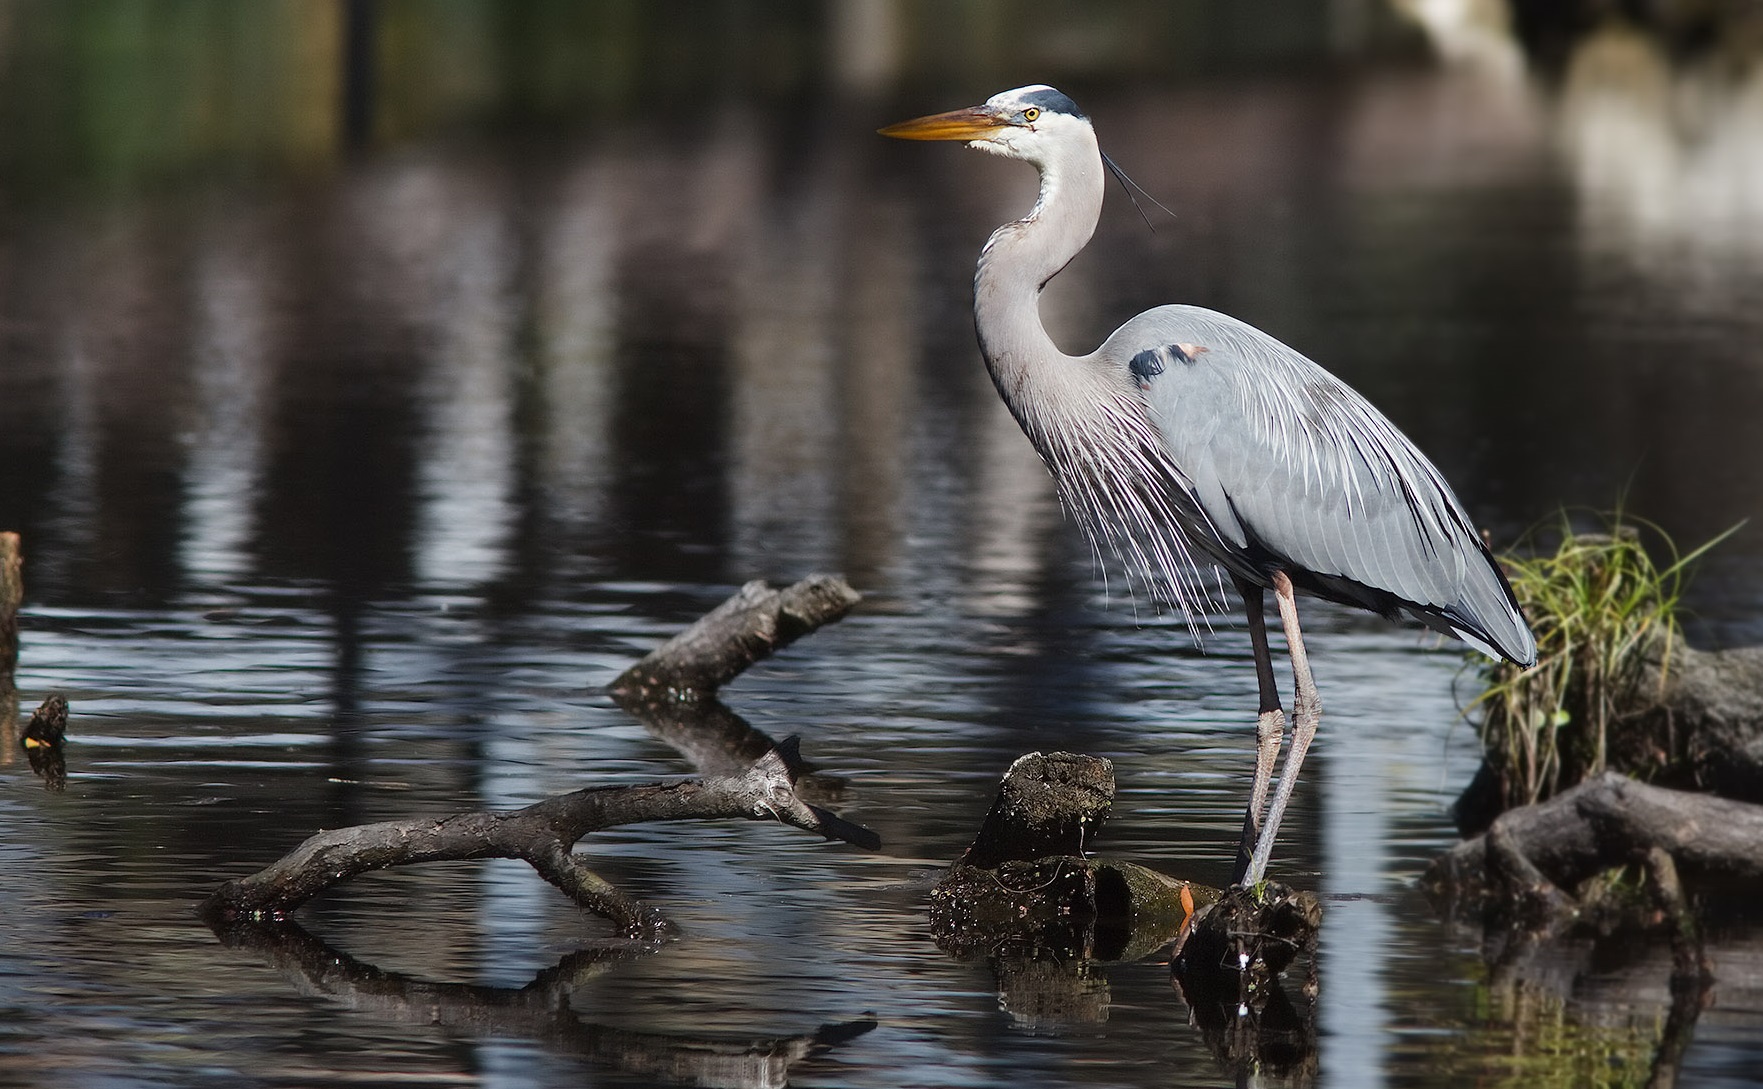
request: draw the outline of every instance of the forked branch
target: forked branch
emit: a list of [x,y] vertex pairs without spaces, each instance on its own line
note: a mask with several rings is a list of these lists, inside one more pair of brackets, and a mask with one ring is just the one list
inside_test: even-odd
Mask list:
[[[877,835],[804,801],[797,793],[793,741],[772,746],[740,774],[630,787],[586,788],[512,811],[473,811],[446,816],[398,820],[320,832],[265,869],[222,885],[203,906],[212,918],[282,918],[321,891],[364,872],[423,862],[499,858],[520,859],[582,906],[613,921],[625,934],[650,940],[668,936],[675,928],[662,914],[623,893],[588,869],[573,851],[575,843],[591,832],[622,825],[658,821],[730,819],[772,820],[871,850],[880,845]],[[675,704],[713,695],[715,688],[778,647],[848,612],[857,595],[840,580],[817,576],[778,592],[754,582],[626,673],[615,686],[627,707],[642,715],[646,702]]]

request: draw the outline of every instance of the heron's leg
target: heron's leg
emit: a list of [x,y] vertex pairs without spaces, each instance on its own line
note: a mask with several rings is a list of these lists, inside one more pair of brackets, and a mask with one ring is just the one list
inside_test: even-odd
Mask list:
[[1244,601],[1260,693],[1260,703],[1256,731],[1257,744],[1256,769],[1232,880],[1240,881],[1246,872],[1259,837],[1269,786],[1284,736],[1284,716],[1274,675],[1264,618],[1264,593],[1263,588],[1238,577],[1235,583]]
[[1316,733],[1321,711],[1320,704],[1311,674],[1299,624],[1292,584],[1284,572],[1275,572],[1274,593],[1287,641],[1294,682],[1293,737],[1277,786],[1243,883],[1252,885],[1260,882],[1264,876],[1284,811],[1291,797],[1305,754]]

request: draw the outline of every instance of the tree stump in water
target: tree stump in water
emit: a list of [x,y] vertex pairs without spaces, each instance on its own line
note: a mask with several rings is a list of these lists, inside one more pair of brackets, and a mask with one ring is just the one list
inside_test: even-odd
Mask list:
[[[1314,952],[1322,916],[1321,904],[1313,894],[1270,881],[1251,887],[1231,886],[1215,902],[1198,911],[1171,954],[1171,979],[1189,1006],[1193,1020],[1218,1060],[1241,1078],[1253,1072],[1304,1083],[1316,1074],[1316,998],[1319,990]],[[1302,954],[1307,958],[1302,1008],[1293,1005],[1279,978]]]
[[[1111,765],[1105,759],[1062,753],[1031,753],[1012,764],[975,840],[931,894],[931,928],[940,948],[962,958],[986,956],[996,976],[1001,1005],[1025,1030],[1034,1031],[1106,1021],[1109,995],[1102,962],[1137,960],[1171,944],[1175,981],[1218,1059],[1232,1069],[1283,1072],[1299,1077],[1316,1067],[1314,1001],[1301,1012],[1287,999],[1278,978],[1300,952],[1312,952],[1321,912],[1315,897],[1270,884],[1223,893],[1132,864],[1085,855],[1110,807],[1115,787]],[[1315,997],[1313,969],[1304,994]]]
[[1236,984],[1237,977],[1243,977],[1242,987],[1251,992],[1270,983],[1302,953],[1313,953],[1322,915],[1321,903],[1313,894],[1270,881],[1253,887],[1233,886],[1222,893],[1215,902],[1197,914],[1185,938],[1172,959],[1172,970],[1187,979],[1216,975],[1211,982]]
[[1104,759],[1066,753],[1031,753],[1016,760],[1002,779],[997,797],[974,840],[932,893],[930,914],[933,934],[941,947],[960,958],[1006,951],[1027,957],[1052,956],[1101,961],[1135,959],[1176,938],[1192,902],[1209,902],[1216,892],[1127,862],[1088,858],[1085,850],[1106,817],[1115,789],[1111,763]]

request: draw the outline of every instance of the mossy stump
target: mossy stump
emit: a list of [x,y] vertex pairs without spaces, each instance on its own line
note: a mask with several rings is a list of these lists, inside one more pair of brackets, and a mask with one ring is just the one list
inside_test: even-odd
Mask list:
[[1065,753],[1031,753],[1018,759],[1002,779],[996,799],[973,842],[931,894],[931,928],[941,948],[959,957],[1001,953],[1103,960],[1135,959],[1174,939],[1188,913],[1184,901],[1208,903],[1217,893],[1131,863],[1089,858],[1084,851],[1106,817],[1115,788],[1111,764],[1106,759]]

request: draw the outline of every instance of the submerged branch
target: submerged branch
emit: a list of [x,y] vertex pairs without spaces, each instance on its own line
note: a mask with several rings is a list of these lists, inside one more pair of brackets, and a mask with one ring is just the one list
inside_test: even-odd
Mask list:
[[317,833],[276,863],[248,877],[226,883],[204,904],[207,912],[224,916],[275,917],[292,911],[320,891],[364,872],[429,861],[507,858],[529,862],[545,878],[583,906],[606,917],[634,936],[663,937],[672,931],[664,917],[622,893],[592,873],[570,852],[574,843],[588,833],[620,825],[655,821],[741,818],[776,821],[860,846],[876,846],[873,833],[797,799],[785,761],[775,752],[764,757],[739,779],[696,780],[620,788],[590,788],[555,797],[512,812],[476,811],[446,817],[390,821]]
[[[472,811],[449,816],[398,820],[320,832],[262,871],[222,885],[204,904],[205,913],[214,918],[281,918],[327,888],[365,872],[425,862],[502,858],[522,860],[580,905],[614,922],[625,934],[651,940],[671,935],[674,926],[662,915],[604,881],[572,852],[576,842],[591,832],[631,823],[738,818],[775,821],[868,849],[880,846],[876,834],[807,802],[795,789],[801,763],[792,740],[774,745],[768,740],[738,771],[697,779],[632,787],[583,789],[512,811]],[[612,689],[639,716],[714,693],[715,687],[797,637],[845,614],[858,598],[844,581],[819,575],[777,592],[755,582],[625,673]],[[674,730],[686,728],[677,715],[667,721]]]

